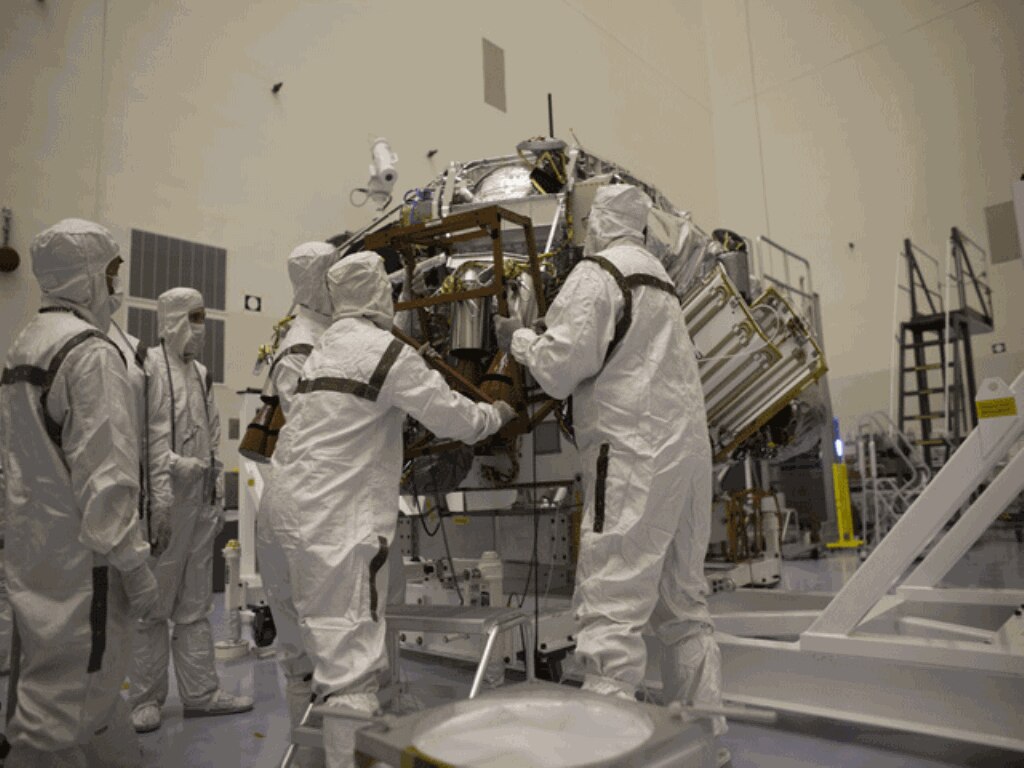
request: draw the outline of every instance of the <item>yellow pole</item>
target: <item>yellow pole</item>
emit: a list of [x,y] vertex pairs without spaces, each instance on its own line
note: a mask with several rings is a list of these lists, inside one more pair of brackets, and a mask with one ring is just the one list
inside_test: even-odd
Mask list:
[[843,463],[832,464],[837,523],[839,536],[838,541],[826,543],[829,549],[850,548],[859,548],[864,542],[854,536],[852,513],[847,472],[847,466]]

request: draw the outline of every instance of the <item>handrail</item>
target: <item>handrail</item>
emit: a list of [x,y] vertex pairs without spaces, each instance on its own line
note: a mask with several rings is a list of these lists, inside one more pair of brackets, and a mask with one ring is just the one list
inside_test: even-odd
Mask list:
[[[910,287],[911,315],[915,318],[918,314],[917,295],[918,282],[924,292],[931,314],[936,314],[944,310],[944,303],[941,299],[937,308],[932,298],[933,294],[927,285],[927,281],[916,256],[915,250],[935,263],[937,273],[941,273],[937,260],[925,251],[914,245],[910,238],[905,238],[903,254],[907,262],[907,270]],[[944,284],[940,281],[939,286]]]
[[[963,284],[962,269],[960,265],[961,258],[969,276],[980,306],[980,310],[986,319],[992,321],[991,290],[990,285],[975,273],[971,259],[964,245],[965,240],[981,253],[983,263],[987,263],[987,252],[955,226],[951,230],[951,235],[957,260],[955,266],[959,281],[959,286],[963,308],[967,309],[967,301]],[[982,287],[989,300],[983,295]],[[987,276],[987,270],[980,275]]]
[[[806,294],[813,295],[814,293],[811,276],[811,265],[808,259],[781,245],[764,235],[759,235],[757,239],[757,243],[763,243],[778,251],[784,255],[801,263],[805,267],[807,284],[806,289]],[[786,287],[801,293],[803,289],[799,289],[787,284]],[[789,277],[788,266],[785,270],[786,274],[787,282]],[[763,264],[759,264],[762,274],[763,276]]]
[[[861,416],[857,424],[857,439],[859,460],[861,468],[862,528],[866,525],[869,504],[873,508],[874,530],[873,546],[877,546],[882,536],[883,510],[885,521],[893,520],[904,511],[929,482],[931,475],[929,468],[922,462],[914,461],[917,454],[906,435],[899,430],[885,412],[873,412]],[[885,438],[897,456],[909,470],[910,479],[900,485],[891,477],[878,477],[874,446],[877,438]],[[863,451],[866,442],[870,442],[870,474],[864,474],[867,468]]]

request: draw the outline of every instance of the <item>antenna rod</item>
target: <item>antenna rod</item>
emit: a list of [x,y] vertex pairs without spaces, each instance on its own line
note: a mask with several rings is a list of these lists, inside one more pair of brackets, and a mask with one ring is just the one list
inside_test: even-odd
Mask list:
[[554,130],[553,114],[552,93],[547,93],[548,111],[549,133],[548,136],[553,139],[555,135]]

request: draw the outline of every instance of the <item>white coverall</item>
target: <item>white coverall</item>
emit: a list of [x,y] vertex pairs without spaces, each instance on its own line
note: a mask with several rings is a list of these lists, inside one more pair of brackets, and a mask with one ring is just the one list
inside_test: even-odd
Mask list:
[[[173,653],[177,686],[186,717],[242,711],[252,707],[251,699],[237,701],[219,689],[211,628],[213,541],[223,524],[222,466],[217,456],[220,434],[219,415],[205,367],[195,359],[202,346],[202,325],[189,323],[189,312],[203,309],[202,295],[192,288],[174,288],[159,295],[157,309],[161,345],[148,350],[147,369],[150,379],[161,378],[162,398],[155,411],[162,416],[150,421],[150,443],[153,462],[165,462],[169,469],[173,496],[168,547],[156,558],[153,568],[161,592],[156,618],[138,623],[134,645],[130,694],[136,728],[144,732],[159,726],[159,710],[168,695],[168,658]],[[168,620],[173,624],[168,643]],[[154,529],[164,524],[154,519]]]
[[[330,324],[332,310],[327,289],[327,271],[338,259],[336,248],[325,242],[308,242],[295,248],[288,258],[288,273],[292,284],[296,313],[275,357],[264,390],[264,397],[277,397],[286,420],[291,417],[292,406],[303,367],[314,345]],[[313,664],[303,647],[285,554],[261,505],[256,519],[257,551],[259,569],[276,628],[277,657],[286,681],[286,694],[292,726],[298,726],[311,700]],[[300,747],[292,762],[298,767],[313,766],[323,761],[317,751]],[[264,494],[272,487],[274,480],[270,471],[264,486]]]
[[[138,525],[138,451],[129,411],[122,406],[132,398],[123,358],[106,336],[111,313],[105,268],[118,257],[118,248],[104,227],[70,218],[39,234],[31,244],[33,270],[43,293],[43,309],[28,323],[8,351],[0,394],[0,463],[5,468],[7,516],[5,536],[6,577],[21,650],[16,709],[6,732],[12,748],[5,764],[10,768],[29,766],[141,766],[141,754],[120,691],[132,649],[129,612],[139,610],[138,575],[145,575],[150,608],[157,588],[145,564],[148,550]],[[32,371],[52,369],[59,352],[82,333],[93,333],[67,352],[50,384],[44,410],[41,385]]]
[[[379,673],[386,667],[384,612],[388,573],[383,564],[395,535],[403,445],[402,424],[408,413],[437,435],[473,443],[497,431],[503,419],[500,407],[474,403],[457,393],[410,348],[400,343],[388,331],[393,321],[391,290],[380,256],[370,251],[346,256],[328,271],[334,322],[321,337],[305,365],[301,384],[273,456],[274,484],[263,496],[261,515],[270,522],[286,553],[304,644],[314,663],[313,692],[329,704],[371,713],[378,709]],[[354,723],[334,717],[323,718],[328,767],[353,766]]]
[[6,522],[6,498],[4,474],[2,466],[0,466],[0,675],[7,675],[10,671],[10,661],[12,618],[3,563],[3,532]]
[[[150,438],[149,424],[161,417],[157,410],[164,400],[163,381],[158,377],[149,377],[146,372],[146,351],[139,339],[128,333],[112,320],[109,336],[122,353],[126,362],[128,379],[132,391],[134,404],[133,419],[133,432],[138,435],[138,444],[140,460],[140,513],[143,534],[154,548],[153,555],[166,546],[169,535],[169,520],[172,497],[168,462],[164,460],[152,461],[149,448]],[[120,306],[122,294],[114,294],[117,298],[113,304]],[[163,531],[157,530],[153,523],[163,526]]]
[[[511,351],[550,396],[561,399],[573,395],[574,426],[583,469],[585,503],[574,606],[578,629],[576,652],[585,669],[585,689],[633,698],[645,672],[646,654],[642,631],[649,621],[663,647],[662,672],[666,700],[720,704],[720,658],[707,605],[703,564],[709,539],[712,492],[711,457],[703,396],[693,347],[673,287],[662,265],[641,245],[650,202],[638,188],[618,184],[598,190],[589,218],[585,255],[595,254],[611,263],[626,279],[631,297],[631,324],[606,359],[625,309],[624,291],[612,275],[596,262],[584,260],[573,269],[546,315],[547,330],[541,335],[523,327],[512,334]],[[716,730],[724,731],[724,722],[716,722]]]

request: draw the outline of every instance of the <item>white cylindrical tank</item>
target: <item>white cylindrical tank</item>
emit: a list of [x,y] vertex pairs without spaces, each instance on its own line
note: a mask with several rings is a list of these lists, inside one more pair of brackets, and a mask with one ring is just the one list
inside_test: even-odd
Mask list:
[[[503,607],[505,603],[503,591],[503,567],[502,562],[497,552],[488,550],[482,554],[477,567],[480,572],[482,581],[481,590],[481,604],[496,607]],[[486,593],[487,598],[483,598]]]

